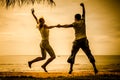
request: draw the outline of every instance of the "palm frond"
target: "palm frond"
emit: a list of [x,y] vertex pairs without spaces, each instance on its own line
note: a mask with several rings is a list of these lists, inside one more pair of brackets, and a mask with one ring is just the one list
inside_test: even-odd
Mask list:
[[27,5],[30,4],[34,5],[35,3],[39,4],[43,1],[43,3],[46,1],[49,5],[54,6],[56,5],[54,1],[55,0],[4,0],[0,0],[0,6],[3,6],[1,7],[5,6],[7,8],[12,6],[13,7],[16,5],[21,6],[27,4]]

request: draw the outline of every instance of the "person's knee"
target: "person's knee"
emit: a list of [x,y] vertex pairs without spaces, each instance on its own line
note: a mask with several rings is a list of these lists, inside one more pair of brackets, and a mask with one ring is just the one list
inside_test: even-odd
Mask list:
[[74,64],[74,56],[70,56],[67,61],[69,63]]
[[54,55],[53,58],[54,59],[57,57]]
[[57,58],[56,57],[55,55],[50,57],[53,59]]
[[42,60],[45,60],[47,58],[45,57],[41,57]]

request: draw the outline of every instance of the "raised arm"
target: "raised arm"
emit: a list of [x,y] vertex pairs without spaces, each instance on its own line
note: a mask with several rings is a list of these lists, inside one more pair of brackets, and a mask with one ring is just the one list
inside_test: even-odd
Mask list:
[[34,13],[35,12],[34,9],[31,9],[32,14],[36,21],[38,25],[39,23],[39,22],[37,18]]
[[82,12],[83,10],[82,19],[85,19],[85,8],[83,3],[81,3],[80,6],[82,6]]

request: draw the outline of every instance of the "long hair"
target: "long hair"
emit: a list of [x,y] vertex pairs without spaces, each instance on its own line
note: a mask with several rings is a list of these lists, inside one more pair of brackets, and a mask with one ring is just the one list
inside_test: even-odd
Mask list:
[[33,5],[36,3],[40,4],[42,1],[44,3],[46,1],[49,5],[54,6],[56,5],[54,1],[54,0],[0,0],[0,6],[3,6],[1,7],[5,6],[7,8],[12,6],[13,8],[16,4],[21,7],[23,5],[28,4],[26,5],[30,4],[34,4]]
[[[39,28],[40,30],[43,26],[45,22],[44,18],[42,16],[39,20],[40,24]],[[42,23],[42,24],[41,25],[41,23]]]

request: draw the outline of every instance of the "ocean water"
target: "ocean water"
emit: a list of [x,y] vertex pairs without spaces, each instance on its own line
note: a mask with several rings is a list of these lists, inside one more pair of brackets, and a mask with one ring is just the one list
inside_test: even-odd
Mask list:
[[[29,61],[39,56],[35,55],[35,56],[28,55],[30,56],[26,55],[19,55],[15,56],[17,55],[12,55],[10,56],[0,56],[0,72],[44,72],[42,68],[41,69],[41,65],[49,58],[49,56],[46,58],[47,59],[42,61],[36,62],[33,64],[32,63],[32,67],[31,70],[28,66],[28,61]],[[95,55],[96,65],[99,71],[114,71],[112,72],[116,71],[120,72],[120,55]],[[46,67],[49,72],[68,72],[69,70],[69,64],[67,62],[67,57],[68,59],[69,55],[59,55],[61,56],[57,56],[55,60],[53,61]],[[74,66],[74,72],[85,71],[93,71],[93,68],[87,57],[84,55],[77,55],[76,58]]]

